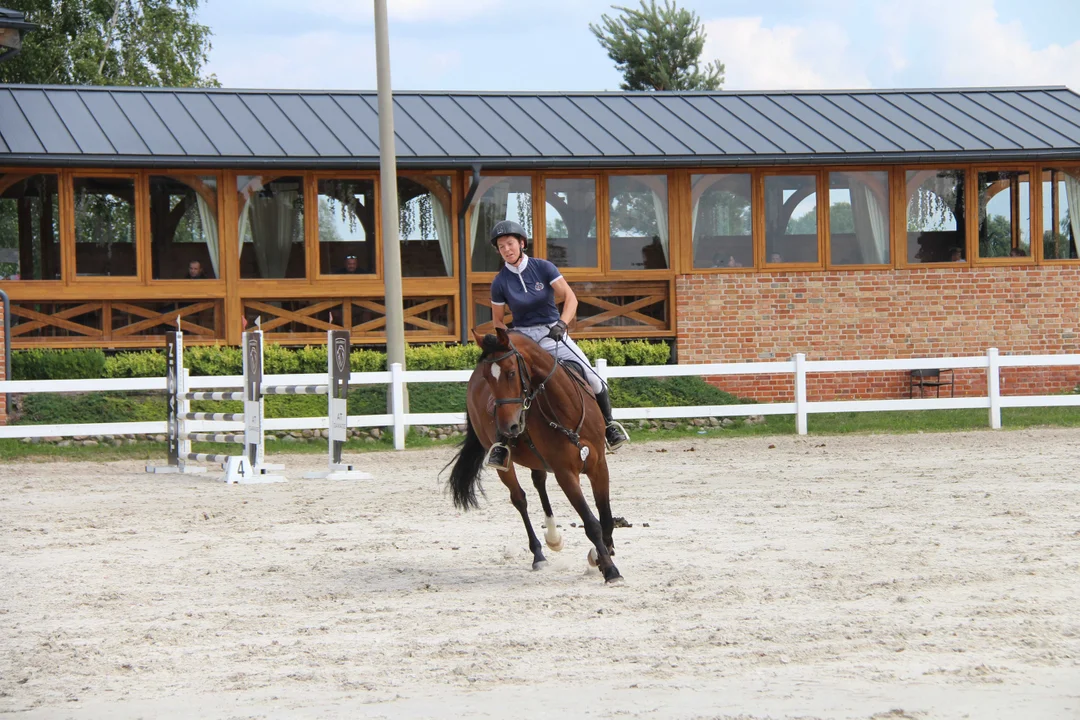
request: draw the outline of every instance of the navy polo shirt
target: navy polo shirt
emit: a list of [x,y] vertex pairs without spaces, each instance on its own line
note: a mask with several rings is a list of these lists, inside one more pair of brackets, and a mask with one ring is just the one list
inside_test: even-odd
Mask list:
[[515,326],[524,327],[554,324],[559,318],[552,283],[562,277],[555,265],[544,259],[527,257],[524,268],[519,275],[504,265],[492,283],[491,292],[491,300],[494,305],[509,305]]

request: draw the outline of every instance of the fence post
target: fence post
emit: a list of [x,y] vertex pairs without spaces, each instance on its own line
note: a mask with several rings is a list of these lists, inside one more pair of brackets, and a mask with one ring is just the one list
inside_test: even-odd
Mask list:
[[997,348],[992,347],[987,350],[988,363],[987,374],[987,381],[989,404],[989,420],[991,429],[1001,429],[1000,377],[999,353]]
[[607,384],[607,377],[606,370],[608,365],[606,358],[598,357],[594,364],[597,376],[602,380],[605,385]]
[[807,404],[806,378],[805,363],[806,357],[804,353],[796,353],[794,356],[795,368],[795,401],[797,434],[804,435],[808,434],[806,402]]
[[391,374],[391,388],[393,423],[394,449],[399,450],[405,449],[405,420],[403,383],[404,385],[403,368],[400,363],[392,363],[390,368]]

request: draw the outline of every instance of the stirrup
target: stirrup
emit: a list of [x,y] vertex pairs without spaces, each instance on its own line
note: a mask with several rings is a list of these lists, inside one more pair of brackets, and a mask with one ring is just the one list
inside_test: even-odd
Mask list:
[[502,442],[495,442],[489,449],[484,461],[485,466],[498,470],[505,471],[509,469],[510,451],[508,447]]
[[619,422],[612,420],[607,425],[605,431],[605,438],[608,449],[614,451],[624,444],[630,439],[625,429]]

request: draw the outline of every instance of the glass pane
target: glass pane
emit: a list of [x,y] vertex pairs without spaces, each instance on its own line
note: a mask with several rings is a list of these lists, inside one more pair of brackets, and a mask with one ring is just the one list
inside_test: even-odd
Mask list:
[[753,254],[751,198],[751,176],[747,174],[691,175],[693,210],[693,233],[694,268],[743,267],[753,267]]
[[149,176],[150,203],[152,279],[186,278],[191,279],[214,279],[220,277],[217,214],[217,185],[214,176],[185,177],[163,176]]
[[964,170],[919,170],[906,172],[906,192],[907,262],[914,263],[954,262],[966,260]]
[[834,172],[829,174],[830,192],[830,263],[836,265],[890,264],[890,246],[888,172]]
[[610,261],[612,270],[639,269],[665,269],[669,267],[668,214],[668,202],[667,179],[666,175],[637,175],[633,176],[610,176],[609,181],[610,237]]
[[597,224],[596,181],[592,179],[577,179],[559,178],[545,180],[545,223],[547,239],[547,259],[559,267],[580,267],[597,268]]
[[526,176],[514,176],[492,177],[482,177],[473,199],[469,216],[472,270],[477,272],[498,271],[504,264],[497,251],[490,243],[490,233],[495,224],[504,220],[512,220],[521,224],[531,241],[533,236],[532,221],[532,179]]
[[306,273],[304,245],[304,202],[303,181],[301,177],[237,176],[238,195],[240,256],[240,278],[304,278]]
[[404,277],[448,277],[453,275],[453,228],[451,216],[451,178],[447,176],[428,176],[404,177],[398,176],[399,207],[399,230],[402,273]]
[[81,276],[137,276],[134,209],[134,180],[130,178],[111,178],[77,177],[73,179],[75,211],[76,273]]
[[766,257],[766,264],[793,263],[818,263],[818,242],[816,177],[812,175],[788,175],[784,176],[766,176],[765,181]]
[[321,274],[372,274],[376,273],[375,236],[375,184],[373,179],[346,180],[320,179],[317,184],[318,192],[318,223],[320,270]]
[[54,174],[20,175],[0,175],[0,280],[36,280],[61,278],[59,239],[58,177]]
[[1030,177],[1027,172],[1017,171],[978,172],[977,179],[979,215],[979,257],[1029,257],[1031,253],[1030,242]]
[[1080,169],[1065,170],[1053,169],[1044,171],[1042,176],[1043,230],[1043,253],[1045,260],[1078,259],[1077,243],[1080,239]]

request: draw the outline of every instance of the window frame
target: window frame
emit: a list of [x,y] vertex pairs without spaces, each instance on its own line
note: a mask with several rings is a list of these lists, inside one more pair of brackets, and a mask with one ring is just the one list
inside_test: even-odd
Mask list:
[[[188,169],[149,169],[143,171],[144,177],[142,187],[145,191],[145,216],[139,217],[137,221],[145,226],[147,239],[146,270],[146,286],[151,287],[167,287],[172,288],[178,285],[195,288],[201,291],[224,291],[231,255],[226,251],[223,229],[226,225],[223,221],[225,209],[223,186],[223,171],[219,169],[209,169],[205,171]],[[218,188],[215,211],[217,216],[219,255],[219,268],[218,277],[199,280],[180,278],[153,279],[152,238],[150,207],[150,176],[165,176],[183,180],[200,177],[213,176],[218,184]]]
[[[310,285],[340,285],[344,283],[351,289],[372,284],[381,285],[383,280],[382,205],[380,176],[378,172],[332,171],[308,171],[304,173],[305,197],[305,254],[308,270],[306,276]],[[361,274],[354,277],[346,278],[334,273],[323,273],[320,262],[320,251],[318,207],[318,184],[319,180],[369,180],[373,182],[374,202],[374,225],[372,241],[374,242],[374,272]],[[312,208],[308,210],[307,195],[313,198]]]
[[[1038,238],[1037,242],[1033,240],[1033,247],[1032,258],[1036,264],[1040,264],[1063,266],[1080,264],[1080,258],[1047,259],[1044,255],[1043,236],[1045,229],[1043,221],[1043,173],[1053,170],[1075,170],[1080,176],[1080,160],[1074,160],[1057,163],[1049,161],[1035,165],[1038,181],[1032,184],[1032,190],[1034,197],[1031,203],[1037,203],[1038,211],[1032,213],[1033,236]],[[1076,238],[1076,242],[1080,246],[1080,238]]]
[[[598,200],[602,192],[605,202],[600,204],[598,218],[598,257],[601,268],[597,271],[606,281],[670,279],[676,274],[678,263],[677,259],[682,252],[673,250],[673,240],[684,237],[683,219],[681,211],[677,217],[673,210],[681,207],[676,190],[675,176],[684,175],[665,168],[633,168],[629,169],[610,169],[602,173],[602,190],[598,189]],[[667,205],[669,246],[667,268],[631,270],[633,269],[612,270],[610,252],[611,245],[610,222],[610,180],[611,176],[628,177],[642,175],[663,175],[667,181]],[[603,248],[603,256],[599,255],[601,244]]]
[[[542,232],[542,241],[535,237],[538,247],[544,249],[541,256],[538,251],[537,256],[549,260],[546,227],[546,189],[548,180],[594,180],[596,191],[594,203],[597,229],[596,237],[597,265],[590,267],[579,266],[573,267],[558,267],[559,272],[570,280],[578,276],[585,276],[603,273],[603,258],[607,256],[605,241],[602,237],[601,217],[602,203],[600,202],[601,194],[605,192],[604,173],[600,172],[591,173],[568,171],[548,171],[538,175],[539,195],[534,194],[534,197],[540,197],[540,203],[534,202],[534,212],[539,211],[539,224],[534,219],[534,236],[539,236]],[[535,231],[539,226],[541,233]]]
[[[680,222],[686,223],[681,236],[683,242],[678,254],[680,265],[675,269],[678,274],[710,274],[751,273],[761,270],[764,241],[761,235],[763,231],[763,222],[759,222],[758,214],[761,208],[758,187],[759,170],[751,168],[728,168],[692,168],[677,175],[681,190],[678,194]],[[750,218],[752,261],[749,266],[735,267],[696,268],[694,264],[693,227],[693,191],[692,178],[696,175],[745,175],[749,177],[751,214]]]
[[[827,166],[822,169],[822,178],[825,188],[825,198],[824,227],[822,231],[824,246],[822,259],[824,269],[832,271],[850,271],[893,269],[897,268],[896,236],[893,219],[896,205],[895,200],[896,165],[854,165],[852,166]],[[836,264],[832,262],[831,251],[832,242],[831,233],[831,225],[830,174],[835,173],[859,173],[862,172],[877,172],[884,173],[886,177],[885,193],[889,203],[889,209],[887,223],[890,235],[889,242],[890,262],[881,264]]]
[[[968,247],[968,256],[973,266],[995,266],[1032,265],[1036,263],[1036,245],[1041,246],[1041,231],[1036,244],[1036,218],[1041,216],[1042,211],[1041,200],[1041,193],[1037,192],[1035,185],[1041,186],[1041,175],[1036,164],[1008,163],[975,163],[968,166],[967,184],[971,187],[967,199],[970,207],[975,209],[975,215],[970,222],[967,235]],[[979,255],[978,200],[978,172],[1026,172],[1029,176],[1029,221],[1028,225],[1030,254],[1024,257],[1011,257],[983,258]]]
[[[759,264],[754,267],[762,272],[820,270],[826,269],[826,240],[829,231],[828,222],[828,206],[823,207],[823,197],[827,197],[828,189],[826,175],[828,168],[819,167],[793,166],[761,168],[756,186],[760,202],[760,211],[754,215],[760,224],[760,255]],[[765,192],[764,186],[767,178],[781,176],[813,176],[815,180],[817,231],[817,262],[811,263],[788,262],[778,263],[769,263],[767,255]]]
[[[973,181],[970,163],[936,163],[902,164],[895,167],[898,177],[898,198],[897,211],[894,217],[894,231],[896,238],[894,262],[893,267],[897,269],[944,270],[973,266],[972,241],[977,242],[977,221],[973,222],[967,218],[971,213],[972,203],[977,201],[977,193],[973,193]],[[964,241],[965,259],[961,262],[949,262],[921,263],[908,261],[907,230],[908,186],[907,171],[948,170],[952,169],[962,171],[965,185],[964,198],[965,204]]]
[[[533,239],[526,253],[530,256],[546,259],[546,244],[544,240],[544,229],[541,225],[543,218],[538,211],[536,199],[543,190],[540,173],[518,170],[499,170],[480,174],[480,182],[485,178],[506,177],[526,177],[530,179],[532,198],[531,209],[533,225]],[[499,271],[478,271],[472,269],[471,264],[473,247],[470,243],[472,239],[470,231],[473,209],[479,202],[481,194],[477,191],[465,213],[465,237],[461,238],[461,242],[466,243],[466,255],[468,268],[461,271],[467,272],[470,285],[485,283],[490,284]],[[471,186],[471,175],[470,185],[463,189],[466,194]]]
[[[242,290],[239,296],[245,298],[270,292],[279,293],[284,298],[289,296],[290,290],[294,295],[304,286],[309,286],[313,284],[310,262],[312,252],[309,232],[313,221],[317,226],[317,209],[314,218],[311,214],[310,191],[313,181],[314,172],[287,168],[276,171],[272,168],[241,168],[228,171],[224,179],[230,189],[227,193],[230,213],[228,238],[229,270],[228,280]],[[239,234],[239,225],[241,214],[239,189],[237,183],[239,176],[255,176],[272,180],[284,177],[300,177],[304,195],[304,228],[305,276],[300,278],[244,278],[240,276],[241,268],[242,243]],[[219,236],[219,243],[224,242]]]
[[[144,216],[148,222],[149,214],[147,191],[145,184],[145,170],[128,171],[112,169],[80,169],[68,170],[60,193],[67,198],[67,214],[70,218],[68,240],[62,250],[62,271],[70,263],[64,282],[69,285],[97,286],[118,284],[126,286],[133,285],[147,285],[150,267],[150,241],[148,224],[140,221]],[[134,226],[133,245],[135,249],[136,274],[128,276],[79,275],[76,263],[77,247],[74,194],[74,183],[77,178],[127,178],[133,181],[134,205],[132,209],[132,219]]]
[[65,195],[65,186],[68,172],[60,168],[10,167],[0,169],[0,177],[7,175],[15,175],[18,179],[0,189],[5,190],[13,184],[37,175],[47,174],[56,176],[57,180],[57,255],[60,265],[60,277],[51,279],[23,279],[2,281],[8,290],[15,288],[32,288],[53,289],[70,285],[69,271],[70,273],[66,236],[70,232],[73,243],[74,235],[73,229],[74,207],[70,208],[70,222]]

